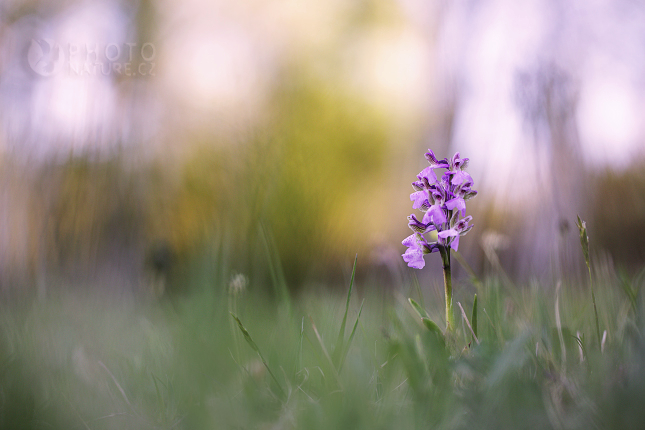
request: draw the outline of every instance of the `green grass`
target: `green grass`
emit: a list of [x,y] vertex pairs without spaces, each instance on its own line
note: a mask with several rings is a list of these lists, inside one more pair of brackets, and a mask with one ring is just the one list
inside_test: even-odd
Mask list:
[[[549,429],[640,428],[645,418],[645,373],[644,308],[640,292],[642,279],[594,280],[600,330],[608,332],[602,350],[596,338],[596,325],[590,293],[585,285],[524,285],[512,289],[492,279],[478,285],[477,344],[457,305],[459,301],[472,324],[473,285],[455,284],[456,330],[446,341],[420,314],[440,322],[443,309],[440,293],[427,292],[422,301],[414,288],[406,286],[386,298],[356,280],[361,289],[344,296],[325,291],[311,292],[292,302],[283,299],[276,303],[249,291],[231,298],[224,285],[211,285],[178,300],[143,304],[107,296],[61,294],[45,302],[21,306],[5,304],[0,308],[0,429],[409,429]],[[407,299],[424,304],[415,309]]]

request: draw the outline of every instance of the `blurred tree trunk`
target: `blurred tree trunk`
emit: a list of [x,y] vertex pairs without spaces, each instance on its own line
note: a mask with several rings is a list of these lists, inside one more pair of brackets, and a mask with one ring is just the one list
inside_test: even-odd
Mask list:
[[550,278],[559,279],[568,275],[579,276],[581,267],[576,256],[577,237],[573,228],[576,215],[582,211],[586,195],[585,186],[586,173],[575,118],[577,106],[577,89],[567,73],[553,64],[542,64],[535,70],[517,75],[518,106],[532,130],[534,142],[533,151],[537,160],[536,179],[538,190],[533,206],[533,210],[529,210],[523,232],[523,249],[519,272],[522,277],[527,274],[538,275],[544,280]]

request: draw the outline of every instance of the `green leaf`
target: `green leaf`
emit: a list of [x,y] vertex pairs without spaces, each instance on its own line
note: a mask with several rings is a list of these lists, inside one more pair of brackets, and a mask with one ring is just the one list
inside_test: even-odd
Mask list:
[[442,331],[436,323],[432,321],[426,311],[413,299],[409,298],[408,300],[413,308],[421,318],[423,325],[431,332],[439,336],[442,341],[444,340],[444,336]]
[[421,318],[429,319],[429,315],[427,313],[414,299],[410,298],[408,300],[409,302]]
[[443,334],[441,330],[437,324],[430,319],[426,317],[422,318],[422,322],[426,328],[430,331],[439,335],[443,338]]

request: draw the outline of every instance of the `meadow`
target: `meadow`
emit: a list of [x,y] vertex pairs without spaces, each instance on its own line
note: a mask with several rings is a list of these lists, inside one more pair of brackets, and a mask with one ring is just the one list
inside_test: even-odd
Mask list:
[[[645,428],[645,240],[645,161],[639,109],[645,96],[644,75],[642,8],[636,2],[602,1],[562,7],[553,2],[476,2],[372,1],[368,2],[84,1],[47,2],[16,0],[0,4],[0,430],[20,429],[620,429]],[[453,154],[456,146],[472,159],[479,199],[464,158],[437,159],[436,154]],[[592,230],[591,250],[580,218],[581,249],[573,222],[582,213]]]
[[[640,292],[645,277],[593,272],[601,340],[597,339],[592,301],[589,286],[585,282],[516,285],[499,278],[455,282],[455,331],[446,338],[425,327],[412,301],[434,321],[442,321],[443,301],[441,285],[421,289],[410,268],[404,284],[376,291],[358,277],[349,279],[340,289],[311,289],[293,297],[274,292],[270,294],[220,267],[206,264],[192,275],[193,291],[180,297],[135,301],[112,294],[60,290],[43,302],[5,302],[0,310],[0,429],[400,429],[546,429],[641,428],[644,422],[645,378],[644,304]],[[478,298],[476,322],[472,314],[474,292]]]

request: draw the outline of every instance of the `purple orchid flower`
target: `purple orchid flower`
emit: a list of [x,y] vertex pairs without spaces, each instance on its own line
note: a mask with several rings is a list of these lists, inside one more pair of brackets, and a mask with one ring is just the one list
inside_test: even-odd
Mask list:
[[[421,171],[417,176],[418,181],[411,183],[415,191],[410,195],[410,199],[413,203],[413,208],[425,212],[423,217],[420,221],[414,214],[408,217],[408,226],[414,232],[401,243],[409,248],[402,256],[408,266],[419,269],[425,266],[424,255],[442,250],[449,247],[457,251],[459,243],[459,238],[467,233],[473,226],[469,224],[473,217],[466,215],[466,200],[476,196],[477,191],[472,190],[473,179],[465,170],[470,159],[461,157],[458,151],[450,160],[446,158],[439,160],[431,149],[424,155],[430,165]],[[428,243],[422,234],[437,230],[437,242]],[[436,170],[442,168],[447,170],[438,181]]]
[[447,193],[445,188],[441,184],[432,185],[429,189],[429,193],[431,202],[434,205],[442,206],[445,202],[447,197]]
[[444,209],[445,201],[447,196],[444,187],[440,184],[432,184],[429,190],[429,200],[430,206],[422,219],[424,223],[428,223],[433,222],[436,226],[445,223],[447,219]]
[[469,189],[472,184],[472,178],[470,178],[470,182],[456,186],[454,187],[453,198],[446,202],[446,208],[451,211],[456,210],[460,212],[462,217],[466,216],[465,215],[466,205],[465,201],[473,197],[477,194],[477,191]]
[[408,225],[411,230],[415,232],[423,234],[430,231],[436,230],[436,227],[431,223],[424,223],[418,220],[414,214],[408,216]]
[[465,216],[466,207],[464,198],[458,196],[446,202],[446,206],[448,210],[455,210],[455,209],[460,212],[462,216]]
[[462,170],[466,168],[469,162],[469,158],[460,158],[460,155],[458,151],[452,158],[449,163],[449,170],[452,171]]
[[455,171],[447,171],[444,176],[447,176],[448,181],[454,186],[469,187],[473,185],[473,180],[471,176],[466,172],[461,170]]
[[436,183],[438,180],[436,174],[434,170],[434,169],[438,168],[435,166],[428,166],[419,173],[418,178],[422,181],[427,183],[428,185]]
[[435,204],[429,207],[422,220],[425,223],[432,223],[436,226],[443,224],[448,220],[441,205]]
[[412,186],[415,191],[421,191],[425,189],[425,187],[423,181],[416,181],[412,183]]
[[424,205],[429,206],[428,201],[427,193],[424,191],[418,191],[411,194],[409,199],[413,201],[413,208],[415,209],[419,209],[423,207]]
[[426,154],[425,152],[425,157],[428,161],[429,162],[431,167],[434,168],[448,168],[449,166],[448,160],[445,158],[441,160],[437,159],[434,153],[430,148]]
[[425,265],[424,255],[430,253],[438,251],[437,243],[428,243],[420,233],[414,233],[402,241],[403,245],[409,247],[403,255],[402,254],[404,260],[408,265],[410,267],[418,269],[422,269]]
[[469,225],[469,223],[472,219],[472,215],[459,220],[453,228],[439,232],[438,235],[438,243],[445,246],[450,245],[453,250],[458,250],[459,241],[459,237],[464,235],[472,229],[473,225]]

